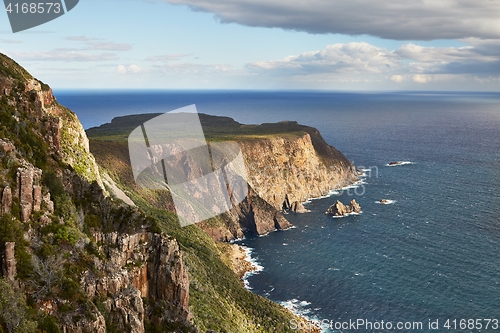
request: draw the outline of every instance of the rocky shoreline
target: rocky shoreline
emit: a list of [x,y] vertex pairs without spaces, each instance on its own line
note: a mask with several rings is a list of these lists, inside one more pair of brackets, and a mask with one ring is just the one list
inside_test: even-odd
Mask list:
[[240,279],[243,279],[246,274],[257,270],[257,268],[250,260],[244,248],[236,244],[230,244],[230,255],[229,255],[232,267],[231,268]]

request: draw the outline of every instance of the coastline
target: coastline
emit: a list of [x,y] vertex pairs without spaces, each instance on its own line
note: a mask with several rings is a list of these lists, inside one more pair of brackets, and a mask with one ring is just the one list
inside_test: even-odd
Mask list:
[[[230,257],[233,271],[238,275],[247,290],[252,291],[252,287],[249,285],[248,278],[253,275],[265,269],[251,256],[253,249],[249,247],[233,243],[229,245],[231,250]],[[313,333],[326,333],[329,332],[322,329],[321,328],[319,319],[309,318],[307,315],[307,311],[300,310],[311,303],[304,301],[292,300],[290,301],[286,301],[276,302],[298,318],[297,322],[290,323],[290,325],[296,326],[298,331]]]
[[234,243],[230,245],[230,260],[233,270],[237,275],[244,283],[246,288],[245,278],[250,274],[260,271],[264,268],[259,265],[252,259],[251,254],[251,249]]

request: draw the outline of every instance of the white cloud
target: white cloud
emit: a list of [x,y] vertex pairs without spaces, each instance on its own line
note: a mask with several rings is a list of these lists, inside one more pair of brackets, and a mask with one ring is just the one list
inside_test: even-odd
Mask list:
[[325,73],[380,73],[388,69],[400,67],[398,59],[391,52],[364,42],[352,42],[347,44],[334,44],[326,46],[325,49],[319,51],[305,52],[297,56],[290,56],[283,59],[274,61],[259,61],[251,63],[246,66],[250,69],[256,69],[271,70],[277,72],[285,72],[288,74],[302,74]]
[[77,41],[82,41],[84,42],[93,40],[93,38],[91,38],[81,35],[83,36],[69,36],[65,38],[66,40]]
[[427,83],[431,81],[439,81],[452,80],[458,76],[467,76],[488,77],[500,75],[500,53],[492,54],[484,44],[500,46],[500,42],[472,40],[475,44],[462,47],[427,47],[415,44],[405,44],[395,50],[389,50],[377,47],[364,42],[353,42],[345,44],[335,44],[326,46],[323,50],[307,52],[296,55],[291,55],[279,60],[263,61],[258,61],[247,64],[247,69],[260,74],[287,77],[308,76],[317,80],[339,80],[339,77],[350,78],[351,82],[362,78],[374,82],[378,80],[390,80],[399,84],[408,78],[417,83]]
[[19,44],[23,43],[23,42],[19,40],[15,40],[7,39],[0,38],[0,43],[11,44]]
[[414,75],[412,79],[413,79],[414,82],[424,84],[432,80],[430,76],[424,75]]
[[138,66],[134,64],[132,64],[128,66],[120,65],[117,68],[117,73],[120,74],[137,74],[142,72],[142,69]]
[[122,43],[118,43],[110,41],[100,38],[92,38],[85,36],[69,36],[64,39],[71,41],[83,42],[83,47],[75,49],[76,48],[67,48],[67,50],[91,50],[112,51],[128,51],[132,49],[132,47],[130,44]]
[[402,75],[392,75],[390,79],[395,82],[398,83],[399,83],[403,82],[404,78]]
[[500,1],[468,0],[386,0],[382,1],[364,0],[319,0],[313,1],[261,0],[156,0],[173,4],[186,5],[193,10],[213,13],[223,23],[236,23],[249,26],[274,27],[312,33],[336,33],[352,35],[366,34],[388,39],[405,40],[423,40],[469,38],[500,38]]
[[91,41],[86,43],[88,44],[82,49],[87,50],[93,50],[112,51],[127,51],[132,49],[132,46],[128,44],[124,43],[118,43],[107,41]]
[[125,66],[121,65],[119,65],[117,69],[117,73],[122,74],[126,74],[127,72],[127,68]]
[[208,64],[186,63],[169,63],[162,65],[157,65],[153,66],[154,70],[166,74],[185,74],[190,75],[194,74],[196,75],[219,74],[234,74],[238,71],[233,70],[231,66],[227,65],[219,64]]
[[143,70],[140,67],[134,64],[133,64],[129,66],[128,70],[131,74],[132,73],[136,74],[141,72]]

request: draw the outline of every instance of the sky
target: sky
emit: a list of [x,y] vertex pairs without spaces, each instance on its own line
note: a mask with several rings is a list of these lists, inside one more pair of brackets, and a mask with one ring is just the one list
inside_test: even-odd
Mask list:
[[81,0],[74,9],[53,21],[19,33],[12,33],[6,12],[0,12],[0,51],[15,60],[37,78],[57,89],[228,89],[390,91],[403,90],[450,91],[499,91],[500,84],[500,0],[259,0]]

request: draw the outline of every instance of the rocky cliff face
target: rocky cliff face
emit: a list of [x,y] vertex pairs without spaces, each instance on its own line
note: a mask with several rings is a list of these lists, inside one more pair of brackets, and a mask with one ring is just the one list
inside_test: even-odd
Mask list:
[[[150,231],[155,222],[137,208],[119,204],[106,195],[96,162],[89,150],[89,142],[81,124],[71,111],[58,104],[49,87],[34,78],[12,60],[0,54],[0,241],[1,275],[12,283],[21,295],[29,297],[32,305],[31,320],[40,323],[39,330],[47,329],[44,325],[54,325],[62,332],[74,333],[113,332],[117,331],[143,333],[147,324],[154,329],[160,329],[168,323],[176,323],[177,327],[192,328],[189,306],[189,278],[177,241],[162,233]],[[0,314],[0,332],[6,319]]]
[[302,203],[311,198],[315,198],[327,195],[330,191],[338,189],[356,182],[358,178],[352,163],[340,153],[326,143],[315,129],[304,127],[307,131],[292,135],[278,135],[266,138],[239,140],[237,142],[242,151],[247,172],[249,187],[249,193],[246,200],[225,215],[229,222],[222,226],[212,226],[205,223],[201,225],[214,239],[225,241],[242,237],[245,232],[263,235],[275,230],[288,229],[291,225],[282,213],[286,212],[303,213],[307,212]]
[[105,298],[103,303],[109,315],[109,321],[119,327],[130,327],[130,332],[144,332],[144,318],[149,315],[145,312],[145,306],[142,298],[152,300],[155,306],[163,305],[163,311],[154,314],[148,319],[159,323],[166,321],[183,321],[191,319],[189,308],[189,280],[187,272],[182,260],[182,256],[176,240],[157,234],[144,231],[135,234],[107,233],[94,233],[93,237],[97,244],[102,244],[97,249],[109,260],[97,260],[95,271],[86,271],[81,280],[84,290],[89,298]]
[[[302,203],[308,199],[323,196],[332,190],[341,188],[357,180],[356,174],[351,163],[342,155],[337,159],[321,156],[315,147],[309,133],[304,133],[300,136],[278,137],[256,140],[238,141],[243,153],[247,167],[249,179],[249,183],[259,196],[278,210],[285,209],[295,211],[302,211]],[[322,145],[324,149],[332,149],[324,141],[317,143]]]
[[[16,130],[20,135],[23,129],[33,131],[46,142],[50,153],[59,158],[74,169],[78,175],[91,182],[96,180],[102,187],[102,183],[94,157],[90,153],[88,139],[82,125],[73,112],[57,103],[50,87],[35,79],[31,75],[10,59],[0,54],[0,66],[4,69],[0,73],[0,95],[2,99],[2,104],[15,110],[12,116],[17,122]],[[35,124],[38,126],[29,126]]]

